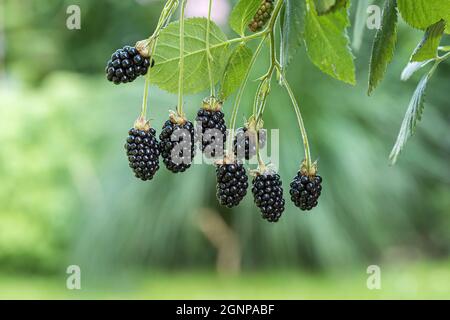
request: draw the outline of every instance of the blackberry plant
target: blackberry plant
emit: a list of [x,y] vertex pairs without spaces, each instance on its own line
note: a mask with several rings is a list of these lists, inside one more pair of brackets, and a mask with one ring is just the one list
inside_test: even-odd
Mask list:
[[[229,39],[211,19],[212,0],[208,1],[208,18],[184,18],[187,0],[167,0],[155,30],[149,38],[139,41],[134,48],[127,46],[115,52],[105,68],[108,80],[118,84],[132,81],[145,74],[144,98],[140,117],[127,140],[126,148],[129,162],[137,177],[143,180],[150,180],[158,170],[160,153],[166,167],[173,172],[182,172],[191,166],[196,141],[194,125],[185,117],[183,94],[194,94],[210,88],[210,98],[205,99],[202,109],[197,113],[198,131],[203,136],[209,129],[215,129],[222,134],[226,132],[224,112],[227,100],[236,92],[231,108],[229,124],[230,136],[219,143],[225,150],[217,164],[217,195],[220,203],[228,207],[237,206],[245,195],[248,185],[246,171],[242,160],[256,157],[258,162],[252,189],[256,204],[265,219],[273,222],[278,221],[285,208],[281,177],[263,162],[260,151],[267,142],[263,128],[265,112],[274,76],[279,84],[288,94],[299,126],[304,158],[300,169],[290,185],[291,200],[302,210],[310,210],[317,206],[322,190],[322,180],[317,171],[317,162],[313,162],[305,126],[299,105],[287,79],[288,67],[301,43],[305,43],[306,53],[313,64],[323,72],[338,80],[351,84],[356,84],[354,57],[351,51],[347,29],[350,24],[348,12],[351,0],[238,0],[230,15],[229,22],[231,29],[239,36]],[[396,142],[391,154],[391,161],[395,162],[409,137],[413,134],[424,108],[424,97],[427,85],[440,64],[450,58],[450,46],[440,46],[444,34],[450,34],[450,1],[432,0],[385,0],[382,21],[374,40],[369,75],[369,95],[382,79],[387,66],[393,58],[396,41],[399,15],[411,26],[424,31],[424,37],[411,56],[410,62],[402,74],[404,81],[427,66],[432,65],[420,82],[409,105]],[[178,96],[177,109],[163,125],[158,144],[155,131],[145,120],[150,83]],[[235,133],[236,121],[242,99],[256,62],[265,48],[270,58],[267,72],[258,78],[258,84],[250,117],[246,124]],[[361,41],[365,23],[355,21],[355,48]],[[219,157],[218,151],[209,154],[208,149],[215,142],[202,139],[201,150],[212,157]],[[180,19],[171,23],[171,18],[179,6]],[[280,47],[277,51],[275,34],[280,34]],[[364,1],[358,1],[359,11],[364,11]],[[149,71],[153,64],[151,57],[157,57],[158,63]],[[247,43],[258,41],[254,51]],[[275,112],[284,112],[283,105]]]

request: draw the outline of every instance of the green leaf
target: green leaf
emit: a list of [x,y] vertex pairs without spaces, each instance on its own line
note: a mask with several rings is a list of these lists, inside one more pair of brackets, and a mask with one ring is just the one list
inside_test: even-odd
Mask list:
[[347,7],[343,7],[336,11],[323,16],[318,16],[314,6],[313,0],[307,0],[306,22],[305,33],[305,42],[309,58],[319,69],[337,79],[350,84],[355,84],[355,69],[353,56],[349,47],[349,39],[346,32],[349,22]]
[[[209,87],[208,70],[207,66],[206,35],[207,18],[190,18],[185,20],[185,47],[184,92],[187,94],[199,92]],[[177,21],[168,25],[161,33],[158,39],[155,52],[153,57],[157,63],[151,70],[150,77],[151,82],[162,89],[172,93],[178,93],[179,62],[180,58],[179,45],[179,22]],[[228,55],[228,44],[226,36],[217,25],[211,22],[210,27],[210,50],[213,60],[211,64],[211,68],[215,83],[219,80],[223,72]]]
[[222,78],[221,85],[221,89],[220,96],[224,101],[241,85],[253,55],[252,50],[248,48],[245,44],[241,44],[235,48],[231,55],[229,59]]
[[[318,15],[322,15],[327,14],[338,9],[346,6],[347,4],[347,0],[314,0],[314,4]],[[295,0],[297,1],[295,2],[303,2],[301,1]]]
[[290,0],[285,0],[285,6],[281,15],[281,23],[280,21],[281,32],[280,63],[283,71],[284,71],[301,45],[304,38],[304,29],[306,9],[305,3],[304,1]]
[[[442,19],[450,23],[450,0],[398,0],[398,8],[404,20],[413,27],[424,30]],[[447,25],[446,33],[450,33],[450,26]]]
[[383,78],[388,65],[392,60],[394,53],[397,37],[397,26],[398,18],[396,6],[396,0],[386,0],[383,11],[381,28],[377,30],[374,41],[371,56],[369,76],[369,85],[368,94],[370,95]]
[[233,9],[230,16],[229,21],[231,28],[237,33],[242,36],[244,36],[246,28],[258,10],[261,5],[262,1],[260,0],[240,0]]
[[438,55],[438,48],[445,29],[446,23],[444,20],[440,20],[440,21],[433,25],[428,27],[422,40],[418,46],[415,50],[411,58],[411,61],[419,62],[428,60],[436,58]]
[[399,133],[395,144],[391,152],[390,157],[391,163],[395,164],[399,155],[400,154],[409,138],[414,134],[417,124],[421,119],[423,113],[424,107],[425,94],[428,82],[431,73],[429,73],[423,77],[417,87],[413,95],[409,105],[402,123],[401,128]]

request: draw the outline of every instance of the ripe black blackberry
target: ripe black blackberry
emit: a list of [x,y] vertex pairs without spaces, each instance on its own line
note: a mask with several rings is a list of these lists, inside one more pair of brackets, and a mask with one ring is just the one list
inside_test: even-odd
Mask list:
[[[170,119],[164,123],[160,136],[160,148],[163,161],[167,169],[175,173],[183,172],[190,167],[195,154],[195,138],[194,125],[183,117],[171,113]],[[179,152],[175,154],[174,148]]]
[[218,165],[216,169],[217,183],[217,192],[216,194],[220,204],[229,208],[237,206],[247,193],[248,183],[248,179],[244,165],[234,162],[230,163],[223,163]]
[[244,158],[248,161],[256,155],[256,143],[257,135],[259,138],[259,148],[261,149],[265,147],[266,141],[266,131],[262,129],[257,131],[254,129],[250,129],[246,126],[237,129],[235,137],[233,143],[233,148],[236,159],[241,160]]
[[221,111],[222,103],[213,97],[203,100],[203,107],[198,111],[196,119],[198,132],[201,133],[201,148],[207,158],[223,157],[223,152],[226,139],[226,130],[227,130],[224,117],[224,113]]
[[250,30],[253,32],[261,31],[265,24],[269,21],[274,7],[273,4],[274,0],[262,0],[261,5],[249,25]]
[[159,168],[159,154],[160,156],[159,144],[155,136],[156,133],[154,129],[149,127],[148,122],[143,126],[138,126],[139,120],[138,120],[133,128],[129,130],[129,135],[126,141],[125,147],[129,162],[129,165],[132,169],[136,177],[144,181],[151,180]]
[[112,55],[110,60],[107,63],[105,70],[107,79],[115,84],[125,83],[134,81],[137,77],[141,75],[145,75],[150,67],[153,67],[154,63],[153,58],[150,63],[150,58],[142,56],[136,48],[130,46],[126,46],[121,49],[116,50]]
[[318,205],[318,199],[321,193],[322,188],[321,184],[322,180],[321,176],[315,174],[311,175],[308,175],[300,170],[294,178],[290,185],[291,189],[290,190],[291,199],[297,207],[298,207],[302,210],[310,210]]
[[271,171],[267,171],[258,175],[253,180],[252,192],[254,196],[254,202],[261,211],[262,217],[270,222],[277,222],[280,218],[285,208],[285,200],[283,197],[283,193],[282,182],[279,175]]

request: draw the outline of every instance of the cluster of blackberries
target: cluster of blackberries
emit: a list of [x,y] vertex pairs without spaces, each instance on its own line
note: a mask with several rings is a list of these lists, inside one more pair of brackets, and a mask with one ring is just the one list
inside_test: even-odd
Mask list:
[[273,0],[262,0],[261,6],[259,8],[249,25],[250,30],[253,32],[261,31],[264,26],[269,20],[271,16],[274,7],[273,4]]
[[165,123],[160,134],[160,145],[162,158],[166,168],[174,173],[183,172],[190,167],[195,154],[195,137],[194,126],[191,121],[184,120],[180,123],[176,122],[172,119],[168,119]]
[[156,131],[152,128],[145,130],[140,130],[135,128],[129,129],[129,134],[125,146],[130,166],[135,174],[136,177],[144,181],[151,180],[156,172],[159,168],[159,156],[160,152],[159,148],[159,144],[155,137]]
[[254,178],[253,183],[252,192],[254,196],[254,202],[260,210],[263,218],[271,222],[277,222],[280,218],[285,208],[285,201],[283,197],[283,193],[282,182],[279,175],[270,171],[268,171],[261,174],[259,174]]
[[226,132],[227,128],[225,122],[224,113],[220,109],[221,103],[218,102],[219,108],[215,108],[213,103],[208,103],[204,102],[204,107],[198,111],[196,119],[198,126],[197,130],[199,131],[201,138],[201,148],[207,158],[214,158],[219,155],[222,156],[226,139]]
[[116,84],[125,83],[134,81],[137,77],[141,75],[145,75],[150,67],[153,67],[154,63],[153,58],[151,61],[147,58],[141,55],[135,47],[125,46],[112,54],[111,59],[107,63],[105,70],[106,74],[108,80]]
[[241,160],[244,158],[248,161],[256,155],[257,145],[257,139],[259,139],[259,149],[264,148],[266,143],[266,131],[263,129],[257,131],[253,130],[250,130],[246,127],[236,129],[236,134],[233,143],[233,148],[236,159]]
[[225,163],[217,166],[216,170],[217,182],[217,199],[219,200],[220,204],[229,208],[237,206],[247,193],[248,183],[248,178],[243,164],[233,163],[229,164]]
[[291,199],[297,207],[298,207],[302,210],[310,210],[317,206],[319,197],[321,193],[322,188],[321,184],[322,180],[321,176],[315,175],[310,177],[304,174],[299,171],[297,175],[294,179],[290,185],[291,189],[290,190]]

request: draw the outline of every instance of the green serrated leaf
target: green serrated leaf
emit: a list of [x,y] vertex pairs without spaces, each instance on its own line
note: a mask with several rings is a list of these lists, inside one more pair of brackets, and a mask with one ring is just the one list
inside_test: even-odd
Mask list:
[[[398,7],[403,19],[412,27],[424,30],[442,19],[450,23],[450,0],[398,0]],[[445,32],[450,33],[450,27],[448,24]]]
[[350,84],[356,84],[354,59],[349,46],[349,39],[347,35],[346,30],[349,24],[348,8],[344,7],[334,12],[319,17],[314,6],[313,0],[307,0],[305,36],[305,42],[309,58],[319,69],[337,79]]
[[396,0],[386,0],[383,11],[381,28],[377,30],[374,41],[372,51],[370,65],[368,94],[370,95],[383,78],[388,65],[392,60],[394,54],[397,37],[397,24],[398,20]]
[[220,96],[222,100],[226,100],[236,89],[240,87],[252,58],[252,50],[248,48],[245,44],[241,44],[235,48],[231,55],[229,59],[222,78]]
[[414,134],[417,124],[421,119],[423,113],[424,107],[425,94],[428,82],[430,78],[430,73],[422,78],[417,87],[413,95],[407,110],[404,118],[395,144],[391,152],[390,157],[391,163],[394,164],[397,160],[399,155],[403,149],[409,138]]
[[[209,78],[204,74],[208,74],[207,61],[206,40],[206,30],[207,18],[190,18],[185,20],[185,49],[184,88],[184,93],[189,94],[199,92],[209,87]],[[179,22],[177,21],[170,24],[162,30],[157,43],[155,52],[153,56],[156,62],[155,66],[151,69],[150,78],[151,82],[162,89],[172,93],[178,93],[179,62],[180,58],[179,45]],[[212,59],[211,68],[215,83],[219,80],[223,72],[228,56],[228,44],[226,36],[216,24],[211,21],[210,28],[210,44]]]
[[438,48],[444,32],[446,24],[445,20],[441,20],[433,25],[428,27],[422,40],[418,46],[415,50],[411,58],[411,61],[419,62],[428,60],[436,58],[438,55]]
[[301,45],[304,38],[304,26],[305,22],[306,6],[304,1],[290,0],[286,0],[281,15],[281,19],[280,23],[281,33],[280,62],[283,71],[284,71]]
[[242,36],[244,36],[246,28],[258,10],[261,5],[262,1],[260,0],[240,0],[233,9],[230,15],[229,22],[232,29],[237,33]]

